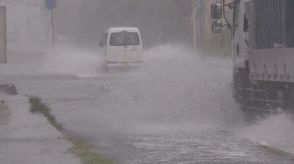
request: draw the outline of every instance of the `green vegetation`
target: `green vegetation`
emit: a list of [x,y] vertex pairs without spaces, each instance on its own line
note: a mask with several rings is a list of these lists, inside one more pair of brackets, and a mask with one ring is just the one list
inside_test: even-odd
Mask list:
[[281,149],[276,148],[269,145],[262,144],[261,146],[260,144],[260,147],[270,152],[278,155],[285,156],[292,160],[294,160],[294,155],[288,152]]
[[29,97],[29,102],[31,106],[30,111],[33,113],[38,113],[44,115],[50,123],[53,126],[64,135],[67,140],[73,144],[73,147],[68,150],[81,160],[82,164],[111,164],[114,163],[110,160],[104,158],[100,155],[95,152],[92,145],[88,144],[83,141],[79,139],[76,139],[68,133],[67,133],[63,127],[56,119],[51,113],[51,107],[47,104],[43,102],[42,101],[39,97]]
[[72,141],[73,145],[74,145],[70,150],[74,155],[80,158],[83,164],[112,164],[113,162],[111,160],[105,159],[98,154],[93,151],[93,146],[83,143],[85,142],[79,141]]
[[57,122],[57,121],[54,116],[50,113],[51,111],[51,109],[49,105],[45,103],[42,102],[40,98],[36,97],[31,97],[30,96],[29,101],[31,105],[31,110],[29,110],[33,113],[39,113],[44,115],[53,127],[54,126],[57,130],[62,131],[63,131],[63,128],[61,124]]

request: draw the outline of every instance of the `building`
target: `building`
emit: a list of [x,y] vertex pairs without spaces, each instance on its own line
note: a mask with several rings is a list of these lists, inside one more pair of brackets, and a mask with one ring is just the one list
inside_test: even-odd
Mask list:
[[50,47],[52,42],[52,38],[51,17],[51,11],[47,10],[45,6],[45,1],[39,0],[0,0],[0,30],[0,44],[0,63],[7,62],[7,54],[12,53],[16,51],[42,51]]

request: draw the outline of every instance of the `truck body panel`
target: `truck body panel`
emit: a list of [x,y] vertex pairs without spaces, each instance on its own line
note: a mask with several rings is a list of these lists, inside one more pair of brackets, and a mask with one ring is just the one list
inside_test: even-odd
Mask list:
[[250,13],[246,13],[248,14],[251,21],[250,24],[251,33],[250,42],[251,42],[249,60],[250,80],[276,81],[283,82],[294,82],[294,65],[293,67],[294,59],[294,23],[293,25],[294,19],[293,15],[294,13],[294,5],[293,0],[254,0],[249,3],[252,9]]
[[[267,113],[281,109],[288,111],[294,112],[294,16],[294,0],[234,0],[230,2],[227,0],[215,1],[215,4],[219,3],[223,4],[223,8],[229,6],[233,11],[233,19],[231,28],[233,36],[232,44],[233,52],[233,81],[232,86],[233,92],[233,96],[240,106],[243,111],[251,116],[257,113]],[[226,23],[230,25],[229,21]]]
[[249,76],[250,80],[274,81],[283,82],[289,82],[294,83],[294,48],[277,48],[275,49],[255,49],[251,50],[252,55],[250,55],[249,60],[249,64],[250,72]]

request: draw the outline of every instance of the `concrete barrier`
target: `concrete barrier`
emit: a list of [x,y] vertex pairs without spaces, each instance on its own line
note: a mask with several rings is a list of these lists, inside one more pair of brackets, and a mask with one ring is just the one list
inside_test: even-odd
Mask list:
[[17,89],[15,85],[13,84],[0,84],[0,93],[10,95],[18,95]]

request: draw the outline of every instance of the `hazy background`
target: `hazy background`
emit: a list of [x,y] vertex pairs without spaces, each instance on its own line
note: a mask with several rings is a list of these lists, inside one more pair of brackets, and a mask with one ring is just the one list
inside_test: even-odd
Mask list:
[[70,0],[70,4],[68,0],[59,0],[55,13],[56,32],[64,39],[68,39],[69,41],[82,46],[94,47],[98,45],[98,40],[102,38],[104,30],[113,26],[135,26],[140,28],[143,37],[144,45],[148,47],[156,44],[160,35],[164,34],[169,38],[167,40],[187,43],[191,44],[193,38],[191,35],[192,30],[190,26],[191,21],[190,19],[190,15],[192,8],[192,2],[197,2],[194,0],[129,0]]
[[[160,43],[160,36],[164,35],[168,43],[179,43],[187,45],[191,47],[194,46],[199,50],[203,50],[207,54],[229,54],[231,40],[230,29],[226,33],[214,34],[210,32],[210,6],[211,0],[58,0],[57,5],[53,11],[45,8],[45,0],[0,0],[0,5],[7,6],[7,22],[8,44],[8,50],[17,49],[22,50],[19,52],[28,51],[43,51],[52,48],[53,28],[55,32],[55,45],[68,45],[81,48],[85,48],[89,50],[95,50],[99,49],[98,43],[101,39],[105,30],[110,27],[117,26],[135,26],[140,28],[143,38],[144,48],[149,48]],[[194,31],[196,35],[196,41],[194,44]],[[192,11],[197,8],[197,12]]]

